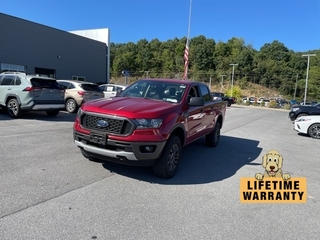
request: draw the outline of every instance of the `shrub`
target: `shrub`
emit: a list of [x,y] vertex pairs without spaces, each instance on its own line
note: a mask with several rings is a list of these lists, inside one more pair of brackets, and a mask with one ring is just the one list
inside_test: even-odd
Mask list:
[[284,109],[289,110],[290,110],[291,106],[290,104],[284,104]]
[[[238,86],[234,86],[233,89],[232,93],[232,97],[237,97],[235,98],[240,99],[242,95],[242,92],[240,87]],[[227,96],[230,96],[231,98],[231,89],[228,89],[228,90],[223,93]]]
[[272,102],[271,100],[268,107],[271,108],[276,108],[277,106],[277,105],[276,101],[272,100]]

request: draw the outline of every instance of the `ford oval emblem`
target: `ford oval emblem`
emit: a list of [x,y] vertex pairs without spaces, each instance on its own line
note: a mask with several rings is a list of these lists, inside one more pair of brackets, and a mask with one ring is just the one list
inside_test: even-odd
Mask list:
[[109,123],[107,121],[103,120],[98,120],[96,123],[98,127],[105,127],[109,126]]

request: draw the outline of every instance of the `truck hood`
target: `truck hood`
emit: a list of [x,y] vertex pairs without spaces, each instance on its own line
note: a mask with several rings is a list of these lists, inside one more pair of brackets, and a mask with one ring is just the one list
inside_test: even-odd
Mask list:
[[141,98],[119,97],[105,99],[99,99],[90,101],[83,104],[82,109],[85,111],[110,115],[119,116],[130,118],[157,118],[164,114],[174,111],[178,111],[179,108],[179,104],[175,104],[159,100],[147,99]]
[[297,108],[305,110],[314,109],[319,109],[320,105],[318,104],[316,105],[294,105],[290,108],[292,109],[293,108]]

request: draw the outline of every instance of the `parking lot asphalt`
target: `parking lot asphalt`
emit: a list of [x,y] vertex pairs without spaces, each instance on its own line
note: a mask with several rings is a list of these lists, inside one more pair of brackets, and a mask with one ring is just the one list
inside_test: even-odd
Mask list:
[[[238,106],[228,107],[219,145],[215,148],[206,147],[202,138],[183,149],[182,160],[178,173],[174,178],[167,180],[154,176],[150,168],[124,166],[110,163],[92,162],[85,159],[74,145],[72,135],[72,126],[75,116],[62,111],[57,117],[49,117],[44,113],[27,113],[22,119],[12,119],[0,108],[0,239],[177,239],[263,239],[267,238],[282,239],[320,239],[320,205],[319,140],[295,133],[287,111]],[[278,150],[283,158],[283,171],[294,177],[305,177],[307,181],[307,202],[274,204],[268,203],[240,203],[239,196],[240,179],[244,177],[254,177],[256,173],[263,172],[262,157],[271,149]]]

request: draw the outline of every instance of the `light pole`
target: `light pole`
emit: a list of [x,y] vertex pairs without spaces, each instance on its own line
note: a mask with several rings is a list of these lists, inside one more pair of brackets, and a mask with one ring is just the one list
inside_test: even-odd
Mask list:
[[307,92],[308,78],[309,69],[310,57],[312,56],[316,56],[316,54],[306,54],[301,56],[306,57],[308,57],[307,68],[306,80],[305,89],[304,102],[304,106],[306,103]]
[[232,74],[232,78],[231,91],[231,97],[233,97],[233,89],[234,75],[234,70],[235,66],[239,65],[237,64],[229,64],[233,66]]
[[295,85],[294,98],[292,99],[296,100],[296,93],[297,87],[298,75],[300,74],[296,74],[296,81]]
[[223,85],[223,77],[226,75],[219,75],[222,77],[221,84],[221,91],[222,93]]

